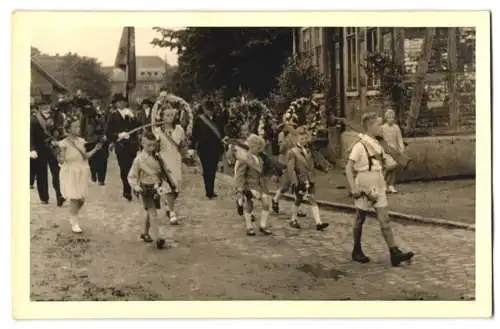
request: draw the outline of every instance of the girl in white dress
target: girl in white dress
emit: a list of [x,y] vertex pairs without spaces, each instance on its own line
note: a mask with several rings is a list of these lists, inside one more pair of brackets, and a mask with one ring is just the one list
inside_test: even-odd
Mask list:
[[79,136],[80,132],[80,121],[76,118],[70,118],[66,125],[68,136],[58,143],[60,150],[60,156],[59,160],[61,164],[60,175],[61,192],[64,198],[70,201],[70,223],[75,234],[83,232],[79,225],[78,216],[79,211],[83,207],[87,194],[90,175],[90,169],[87,160],[103,146],[99,142],[90,152],[86,152],[85,147],[85,140]]
[[166,194],[166,212],[171,224],[178,224],[178,219],[175,210],[175,202],[178,196],[178,192],[180,191],[182,182],[182,160],[187,150],[185,147],[185,140],[186,138],[184,130],[178,122],[178,114],[176,109],[167,105],[162,110],[162,120],[164,124],[162,128],[157,128],[154,132],[160,142],[160,155],[171,172],[173,178],[177,187],[177,191],[171,191]]

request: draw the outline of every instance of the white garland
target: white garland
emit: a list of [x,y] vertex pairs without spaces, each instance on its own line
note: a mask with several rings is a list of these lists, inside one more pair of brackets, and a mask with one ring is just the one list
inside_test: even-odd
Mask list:
[[186,135],[190,136],[192,132],[194,118],[193,113],[191,107],[187,101],[182,98],[172,94],[160,94],[152,109],[152,121],[153,125],[156,121],[161,121],[163,113],[162,107],[168,104],[172,105],[176,109],[180,112],[179,115],[180,121],[183,122],[187,119],[188,124],[185,130]]
[[[283,123],[288,126],[295,127],[299,126],[299,111],[301,111],[306,120],[302,125],[307,126],[314,136],[315,135],[318,127],[321,123],[321,118],[320,107],[318,103],[313,99],[305,97],[301,97],[291,102],[290,106],[288,108],[283,116]],[[307,105],[311,105],[316,112],[314,113],[315,117],[312,122],[308,122],[308,113],[305,112]]]

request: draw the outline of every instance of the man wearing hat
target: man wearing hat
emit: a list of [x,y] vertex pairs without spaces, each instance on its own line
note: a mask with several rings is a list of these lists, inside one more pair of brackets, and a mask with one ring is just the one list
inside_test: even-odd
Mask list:
[[141,125],[132,110],[126,107],[128,103],[126,98],[120,94],[114,96],[113,102],[116,103],[116,111],[110,113],[107,135],[109,142],[114,144],[114,148],[120,169],[120,176],[122,181],[123,189],[122,193],[123,197],[129,201],[132,201],[132,190],[127,178],[134,159],[137,153],[139,146],[137,135],[129,135],[127,132]]
[[56,145],[57,139],[53,135],[61,135],[61,133],[56,134],[58,131],[53,111],[52,112],[50,101],[45,98],[38,102],[31,118],[30,127],[30,158],[35,161],[35,173],[38,193],[40,200],[43,204],[48,204],[49,200],[48,181],[48,176],[47,165],[50,169],[52,178],[52,184],[56,194],[58,207],[62,206],[65,200],[62,196],[60,189],[59,172],[59,165],[56,154]]
[[151,114],[154,103],[150,100],[149,99],[145,99],[141,102],[141,106],[140,109],[136,112],[136,116],[139,122],[143,125],[151,122]]
[[191,139],[191,147],[197,150],[202,166],[206,197],[210,199],[216,198],[218,196],[214,191],[214,184],[218,164],[224,151],[223,141],[224,135],[224,129],[227,122],[225,117],[216,114],[217,103],[213,100],[209,99],[204,101],[201,107],[203,111],[194,121]]

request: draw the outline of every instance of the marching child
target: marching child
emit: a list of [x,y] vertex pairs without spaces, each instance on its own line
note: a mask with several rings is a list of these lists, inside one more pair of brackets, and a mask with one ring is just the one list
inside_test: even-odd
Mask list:
[[316,230],[321,231],[330,225],[321,221],[319,208],[314,196],[315,190],[315,186],[313,181],[314,167],[313,159],[310,151],[304,147],[308,142],[309,136],[306,127],[302,126],[297,128],[294,133],[296,136],[296,144],[287,152],[287,170],[292,186],[292,191],[295,195],[295,201],[292,207],[292,212],[290,226],[297,229],[301,228],[297,220],[298,210],[299,205],[306,199],[310,202],[312,216],[316,224]]
[[85,197],[87,196],[90,173],[90,168],[88,163],[88,159],[93,156],[96,152],[102,148],[102,143],[97,143],[93,149],[86,153],[85,146],[86,141],[83,138],[79,137],[81,124],[78,118],[72,117],[67,120],[65,128],[68,134],[66,138],[58,142],[59,150],[59,161],[61,165],[60,174],[61,192],[64,198],[70,201],[70,223],[74,234],[83,232],[79,225],[78,215],[85,202]]
[[171,224],[178,224],[178,218],[175,209],[175,205],[182,182],[182,164],[183,158],[187,156],[187,149],[185,146],[186,138],[184,128],[179,124],[178,117],[179,117],[176,109],[168,105],[163,111],[163,129],[158,128],[154,131],[159,140],[159,154],[162,158],[170,171],[173,179],[175,181],[176,189],[175,191],[169,190],[166,195],[165,203],[167,216]]
[[160,196],[165,193],[165,189],[161,186],[164,181],[168,183],[170,187],[170,191],[176,191],[176,186],[168,168],[157,153],[158,147],[158,141],[151,131],[147,131],[142,137],[142,149],[135,158],[128,176],[128,181],[135,192],[141,194],[144,208],[146,212],[145,228],[144,232],[140,237],[145,242],[151,242],[155,241],[155,245],[159,249],[165,248],[165,240],[160,234],[157,210],[161,208]]
[[366,133],[354,144],[350,153],[346,167],[346,176],[357,211],[353,229],[354,247],[352,253],[352,260],[362,263],[368,263],[370,260],[364,253],[361,246],[362,228],[368,211],[375,208],[382,234],[389,249],[391,264],[396,267],[402,262],[410,260],[413,256],[413,252],[403,252],[397,247],[390,224],[388,213],[388,202],[386,194],[386,184],[383,176],[384,156],[384,152],[381,146],[375,138],[381,133],[382,122],[375,113],[367,113],[363,115],[362,122]]
[[[289,124],[285,124],[282,130],[278,136],[279,150],[279,156],[278,161],[285,166],[287,166],[287,156],[288,152],[294,145],[293,136],[295,135],[290,133],[290,130],[293,129]],[[287,170],[285,170],[280,178],[279,186],[272,200],[272,208],[275,213],[279,215],[279,201],[283,193],[289,190],[291,186],[290,176],[288,174]],[[299,209],[297,212],[297,217],[304,217],[307,215]]]
[[[389,146],[393,147],[400,152],[403,152],[405,147],[404,144],[400,127],[395,123],[395,113],[391,108],[385,112],[385,123],[382,127],[382,136]],[[397,164],[394,160],[390,155],[386,154],[386,159],[387,165],[385,169],[385,178],[387,185],[387,191],[390,193],[397,193],[397,190],[395,188],[395,177]]]
[[267,186],[267,179],[265,176],[263,159],[258,155],[264,150],[266,143],[263,138],[252,133],[246,140],[249,150],[245,157],[238,158],[239,162],[235,170],[235,182],[238,192],[244,196],[244,209],[243,214],[246,226],[246,235],[251,236],[256,235],[252,221],[252,214],[254,206],[254,199],[260,201],[262,206],[259,231],[265,235],[271,235],[272,233],[267,227],[267,223],[269,215],[270,199]]

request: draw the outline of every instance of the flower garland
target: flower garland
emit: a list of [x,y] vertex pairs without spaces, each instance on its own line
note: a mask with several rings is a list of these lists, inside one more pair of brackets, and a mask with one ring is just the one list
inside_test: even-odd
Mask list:
[[264,103],[258,100],[242,101],[234,98],[229,104],[230,108],[230,115],[227,130],[228,136],[234,138],[245,138],[252,134],[256,134],[266,139],[268,139],[271,129],[272,124],[274,121],[274,116],[269,108],[266,107]]
[[162,121],[164,116],[165,108],[173,108],[178,111],[179,121],[181,125],[185,130],[187,136],[190,136],[192,132],[193,124],[194,119],[193,112],[189,103],[182,98],[172,94],[162,95],[157,99],[152,109],[152,119],[153,123],[157,121]]
[[292,101],[289,107],[283,116],[283,124],[295,128],[302,126],[306,126],[310,133],[314,136],[317,134],[318,130],[322,123],[322,110],[317,102],[310,98],[302,97],[293,101]]

